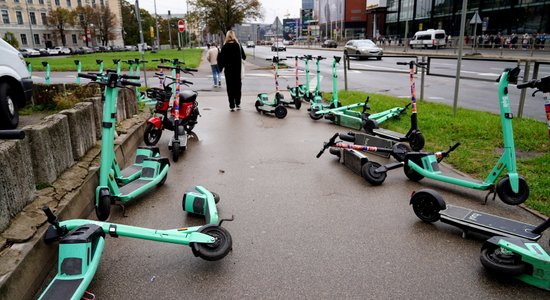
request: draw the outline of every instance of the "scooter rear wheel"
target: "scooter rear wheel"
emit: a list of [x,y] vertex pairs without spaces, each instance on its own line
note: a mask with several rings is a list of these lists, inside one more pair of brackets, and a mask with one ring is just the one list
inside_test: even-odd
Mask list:
[[108,195],[102,195],[104,196],[100,196],[98,203],[95,209],[96,211],[96,215],[100,221],[104,221],[107,220],[110,214],[111,197]]
[[220,197],[219,194],[215,193],[216,192],[211,192],[214,198],[214,200],[216,204],[220,201]]
[[318,120],[322,118],[322,115],[320,114],[316,114],[317,110],[318,111],[320,110],[317,108],[312,108],[309,113],[310,117],[314,120]]
[[287,114],[287,110],[284,106],[280,105],[276,107],[274,113],[277,118],[281,119],[285,118]]
[[527,272],[529,268],[527,264],[521,261],[521,256],[512,252],[506,250],[500,247],[490,246],[484,246],[481,251],[480,260],[482,265],[490,271],[496,274],[501,275],[512,276],[510,277],[522,275]]
[[372,185],[381,185],[385,180],[387,176],[386,172],[379,173],[374,171],[382,165],[378,163],[373,161],[369,161],[363,165],[361,169],[361,174],[364,179]]
[[302,99],[301,101],[300,97],[296,97],[294,100],[294,102],[295,108],[299,110],[300,109],[302,104]]
[[355,136],[352,131],[348,133],[340,133],[339,136],[341,140],[354,143],[355,141]]
[[149,146],[153,146],[157,144],[161,137],[162,133],[162,129],[155,127],[152,123],[148,123],[144,131],[144,143]]
[[505,203],[511,205],[518,205],[526,201],[529,195],[529,188],[527,183],[523,177],[519,177],[518,180],[519,188],[518,193],[513,192],[511,187],[510,182],[509,176],[506,176],[498,182],[496,187],[496,191],[500,199]]
[[224,228],[220,226],[211,224],[210,225],[206,225],[200,228],[198,232],[206,234],[211,236],[215,238],[215,242],[211,244],[205,243],[191,243],[190,245],[192,249],[194,255],[208,261],[216,261],[221,259],[225,257],[232,249],[232,238],[229,232]]
[[412,197],[410,201],[413,207],[413,211],[418,218],[424,222],[429,223],[437,222],[440,218],[440,212],[441,208],[435,196],[429,193],[425,192],[416,192]]
[[261,109],[258,107],[262,106],[262,104],[258,99],[255,103],[255,107],[257,111],[257,112],[261,113]]
[[329,149],[329,153],[338,157],[339,159],[341,156],[341,149],[332,147],[330,148]]
[[393,147],[393,155],[395,159],[399,162],[401,162],[405,160],[406,154],[407,153],[412,151],[411,147],[408,145],[404,143],[396,143]]

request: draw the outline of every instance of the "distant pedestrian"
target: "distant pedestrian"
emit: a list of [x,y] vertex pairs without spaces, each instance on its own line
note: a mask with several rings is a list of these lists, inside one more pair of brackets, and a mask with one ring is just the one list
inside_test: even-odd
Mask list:
[[213,77],[214,84],[213,88],[220,87],[221,87],[221,81],[220,70],[219,70],[217,61],[220,51],[215,42],[213,43],[212,43],[210,48],[207,52],[207,61],[210,63]]
[[544,50],[545,48],[545,44],[547,37],[546,38],[546,33],[542,33],[539,38],[540,42],[540,49]]
[[241,102],[241,96],[242,82],[241,75],[242,61],[246,59],[246,56],[242,47],[238,41],[234,31],[229,30],[226,35],[224,44],[222,47],[217,59],[219,70],[224,71],[230,111],[239,110]]

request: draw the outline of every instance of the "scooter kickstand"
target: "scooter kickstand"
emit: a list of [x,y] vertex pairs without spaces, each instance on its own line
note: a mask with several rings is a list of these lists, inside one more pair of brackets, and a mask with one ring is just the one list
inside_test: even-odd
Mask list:
[[95,294],[92,293],[88,291],[85,291],[82,297],[82,299],[87,300],[94,300],[96,299]]
[[124,204],[120,203],[116,204],[122,209],[122,213],[123,217],[128,217],[128,215],[126,215],[125,207]]
[[234,221],[234,215],[232,215],[231,218],[225,218],[220,220],[218,226],[221,226],[224,221]]
[[494,188],[491,188],[487,194],[484,201],[484,205],[486,205],[489,197],[492,193],[493,195],[492,200],[495,201],[496,195],[496,190],[495,192]]

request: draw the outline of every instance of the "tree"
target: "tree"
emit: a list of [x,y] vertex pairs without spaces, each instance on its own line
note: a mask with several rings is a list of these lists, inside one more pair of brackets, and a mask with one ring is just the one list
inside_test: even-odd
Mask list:
[[66,44],[65,30],[66,26],[73,26],[76,24],[75,19],[76,19],[76,15],[75,11],[73,11],[63,8],[59,7],[59,8],[50,11],[46,19],[47,23],[47,27],[54,28],[53,34],[56,39],[60,37],[63,46],[67,45]]
[[241,24],[246,19],[254,19],[261,18],[262,15],[260,11],[261,5],[259,0],[189,0],[189,3],[193,9],[194,14],[198,17],[198,20],[204,20],[212,33],[218,32],[225,33],[237,24]]
[[91,24],[93,24],[95,16],[95,11],[91,6],[87,5],[85,6],[80,6],[75,9],[77,20],[78,18],[78,24],[83,31],[84,31],[85,39],[86,46],[89,46],[88,42],[88,32]]
[[6,42],[15,48],[19,48],[19,43],[15,36],[12,32],[6,32],[3,38]]
[[[135,45],[140,43],[140,37],[138,24],[135,11],[135,6],[124,0],[123,0],[121,5],[123,33],[123,37],[125,45]],[[142,22],[142,26],[144,33],[144,42],[151,44],[152,39],[149,34],[146,34],[151,26],[154,26],[154,20],[152,16],[144,9],[140,9],[140,13]]]
[[108,6],[104,5],[99,7],[95,10],[94,21],[99,31],[99,35],[101,42],[103,46],[107,46],[108,42],[115,39],[114,29],[116,25],[116,15],[111,12]]

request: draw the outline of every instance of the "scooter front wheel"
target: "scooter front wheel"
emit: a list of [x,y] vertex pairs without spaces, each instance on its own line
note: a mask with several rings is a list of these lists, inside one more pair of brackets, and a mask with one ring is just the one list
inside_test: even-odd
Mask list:
[[492,246],[484,246],[481,251],[480,260],[482,265],[490,271],[496,274],[501,275],[511,276],[512,277],[521,275],[527,272],[528,268],[528,264],[521,262],[521,256],[512,252],[507,250],[500,247],[496,247],[491,245]]
[[180,150],[180,146],[179,142],[174,142],[171,147],[172,153],[172,158],[174,162],[177,162],[179,158]]
[[198,232],[212,236],[215,240],[214,243],[191,243],[190,245],[192,249],[193,254],[205,260],[210,261],[216,261],[221,259],[225,257],[232,249],[232,238],[229,232],[224,228],[220,226],[211,224],[210,225],[206,225],[200,228]]
[[440,218],[440,213],[441,208],[438,201],[433,194],[426,192],[421,191],[414,194],[409,202],[412,204],[414,213],[418,218],[424,222],[429,223],[437,222]]
[[144,131],[144,143],[148,146],[153,146],[157,144],[161,137],[162,133],[162,129],[155,127],[152,123],[148,123]]
[[373,161],[369,161],[363,165],[361,169],[361,174],[364,179],[372,185],[381,185],[385,180],[387,176],[387,172],[383,172],[379,173],[375,171],[382,165],[378,163]]
[[348,133],[339,133],[339,136],[341,140],[349,142],[355,143],[355,134],[352,133],[354,132],[350,132]]
[[518,193],[513,192],[510,182],[509,176],[506,176],[498,182],[496,187],[496,191],[500,199],[505,203],[511,205],[518,205],[526,201],[529,195],[529,188],[527,183],[523,177],[518,177],[518,184],[519,188]]
[[341,157],[342,153],[341,149],[332,147],[330,148],[329,149],[329,153],[338,157],[339,158]]
[[392,153],[395,159],[399,162],[403,162],[405,159],[407,153],[412,151],[412,148],[408,145],[404,143],[396,143],[392,148],[393,152],[394,153]]
[[294,102],[295,108],[299,110],[301,108],[302,102],[301,98],[300,97],[296,97],[294,100]]
[[258,99],[255,103],[255,107],[257,111],[257,112],[261,113],[261,109],[258,107],[262,106],[262,104]]
[[[424,178],[424,176],[415,171],[410,167],[408,165],[408,161],[405,160],[404,165],[404,172],[408,179],[412,181],[418,182]],[[412,156],[411,158],[407,158],[409,159],[414,163],[422,167],[422,163],[421,158],[420,156]]]
[[413,151],[419,151],[424,147],[425,143],[425,139],[422,133],[418,132],[413,132],[409,137],[409,144]]
[[95,209],[97,218],[101,221],[105,221],[109,217],[110,213],[111,198],[110,195],[103,195],[99,197],[99,199],[97,205]]

